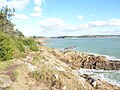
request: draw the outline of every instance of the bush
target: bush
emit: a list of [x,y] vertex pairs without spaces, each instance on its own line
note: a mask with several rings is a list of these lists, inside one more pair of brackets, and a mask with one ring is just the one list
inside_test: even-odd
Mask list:
[[30,50],[37,51],[38,51],[37,42],[31,37],[29,38],[28,38],[23,41],[24,43],[24,45],[29,46]]
[[14,41],[14,44],[16,48],[17,49],[21,52],[25,52],[25,48],[23,47],[25,47],[23,42],[24,38],[25,37],[19,37],[21,36],[17,37],[15,36],[13,37],[12,37]]
[[14,48],[13,41],[10,37],[10,36],[2,32],[0,32],[0,61],[3,61],[8,60],[13,58],[13,52]]
[[19,56],[17,55],[22,55],[23,53],[24,51],[25,53],[25,47],[27,47],[31,50],[35,51],[39,51],[38,50],[37,42],[32,38],[26,38],[22,36],[18,36],[14,35],[15,36],[9,35],[1,31],[0,32],[0,61],[4,61],[12,59],[15,55]]

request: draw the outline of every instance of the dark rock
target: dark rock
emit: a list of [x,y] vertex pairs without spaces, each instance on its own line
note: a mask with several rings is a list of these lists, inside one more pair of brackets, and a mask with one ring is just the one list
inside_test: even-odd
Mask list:
[[[75,51],[71,51],[67,52],[63,53],[65,54],[60,55],[57,53],[58,54],[57,57],[61,60],[65,62],[73,68],[75,69],[78,68],[92,69],[96,69],[111,70],[120,70],[120,61],[115,61],[109,60],[104,56],[97,56],[85,53],[83,53]],[[55,56],[55,53],[54,54]]]

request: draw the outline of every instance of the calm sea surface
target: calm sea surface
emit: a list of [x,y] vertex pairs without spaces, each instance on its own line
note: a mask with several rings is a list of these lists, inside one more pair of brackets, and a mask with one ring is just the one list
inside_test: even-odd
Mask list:
[[75,50],[82,51],[80,52],[85,52],[97,54],[107,55],[111,57],[119,58],[120,60],[120,38],[81,38],[75,39],[77,38],[73,39],[56,39],[52,38],[54,39],[48,39],[46,46],[52,47],[54,48],[63,49],[67,47],[74,46],[76,46]]
[[[57,48],[62,50],[67,47],[74,46],[76,46],[75,50],[77,50],[81,52],[86,52],[94,54],[101,54],[107,56],[107,58],[111,59],[120,60],[120,38],[83,38],[67,39],[57,39],[51,38],[53,39],[48,39],[47,42],[46,46],[52,47],[53,48]],[[120,70],[118,71],[114,71],[110,70],[112,71],[98,70],[82,69],[81,69],[77,72],[81,73],[85,73],[97,76],[98,77],[101,79],[103,79],[109,82],[110,83],[120,86]]]

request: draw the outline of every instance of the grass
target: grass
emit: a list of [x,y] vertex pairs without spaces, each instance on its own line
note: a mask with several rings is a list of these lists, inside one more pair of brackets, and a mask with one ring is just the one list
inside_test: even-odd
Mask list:
[[37,71],[31,72],[29,74],[30,77],[35,79],[37,83],[41,83],[46,84],[44,85],[50,88],[54,87],[58,89],[60,89],[60,88],[62,84],[60,81],[61,80],[57,80],[53,77],[55,73],[56,74],[57,74],[59,73],[53,70],[48,66],[40,64],[41,66],[41,70]]
[[4,71],[5,70],[9,67],[12,62],[13,61],[2,61],[4,62],[0,62],[0,72]]
[[40,56],[36,55],[33,57],[33,62],[32,60],[33,64],[35,64],[36,65],[39,61],[40,63],[40,61],[42,58]]

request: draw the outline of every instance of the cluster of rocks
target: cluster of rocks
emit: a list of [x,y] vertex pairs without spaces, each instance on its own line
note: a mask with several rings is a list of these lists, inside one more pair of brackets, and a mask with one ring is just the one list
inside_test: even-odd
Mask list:
[[120,61],[115,61],[109,60],[104,56],[97,56],[85,53],[74,51],[67,51],[63,52],[58,50],[54,50],[51,52],[61,60],[65,62],[71,66],[73,68],[78,69],[76,68],[80,69],[78,68],[92,69],[96,69],[111,70],[120,70]]

